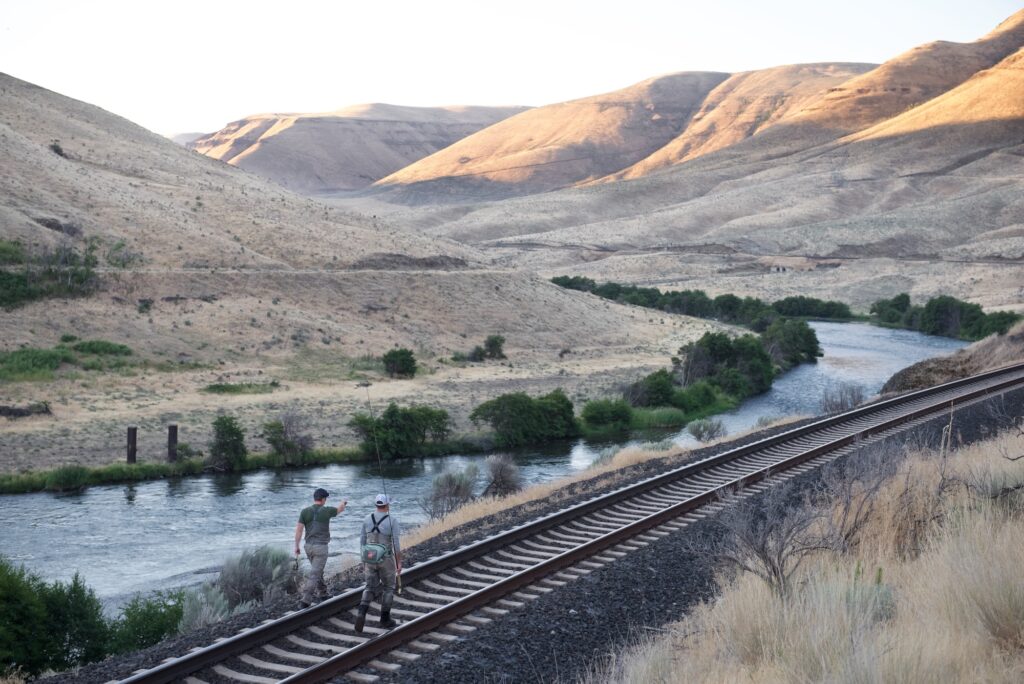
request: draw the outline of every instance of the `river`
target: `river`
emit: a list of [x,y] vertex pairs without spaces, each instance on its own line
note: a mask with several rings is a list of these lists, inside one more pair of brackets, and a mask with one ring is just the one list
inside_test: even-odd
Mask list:
[[[212,577],[223,560],[245,549],[267,544],[289,550],[299,508],[308,505],[311,491],[319,485],[331,491],[330,505],[349,499],[349,509],[332,523],[332,557],[327,569],[337,568],[342,556],[355,553],[359,521],[371,510],[373,498],[382,485],[376,465],[354,464],[272,472],[206,476],[123,485],[97,486],[75,494],[42,493],[0,496],[0,552],[48,580],[69,579],[77,570],[107,605],[119,603],[134,593],[191,584]],[[817,414],[823,391],[839,382],[858,383],[868,397],[876,393],[894,372],[926,358],[948,354],[965,345],[960,341],[865,325],[813,322],[825,355],[815,364],[804,364],[776,380],[771,390],[720,417],[731,434],[754,427],[760,418]],[[444,470],[482,461],[483,457],[455,455],[386,465],[387,489],[395,502],[392,509],[407,528],[426,519],[416,500],[429,490],[433,477]],[[604,452],[626,444],[590,444],[582,440],[514,453],[525,483],[541,483],[585,469]],[[664,436],[683,446],[695,443],[685,430]]]

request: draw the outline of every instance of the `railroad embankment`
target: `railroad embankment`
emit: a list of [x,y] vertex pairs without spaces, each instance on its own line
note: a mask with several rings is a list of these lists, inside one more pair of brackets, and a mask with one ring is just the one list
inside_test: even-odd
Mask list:
[[657,636],[638,635],[635,646],[612,655],[588,675],[586,682],[709,681],[874,681],[1017,682],[1024,670],[1024,629],[1019,572],[1024,556],[1024,459],[1024,431],[1018,418],[1016,425],[991,439],[961,448],[911,449],[891,469],[862,474],[845,497],[832,501],[821,513],[833,520],[857,509],[857,527],[845,548],[829,548],[813,554],[794,578],[794,587],[785,595],[751,572],[720,575],[718,596],[695,607],[684,619],[666,625]]

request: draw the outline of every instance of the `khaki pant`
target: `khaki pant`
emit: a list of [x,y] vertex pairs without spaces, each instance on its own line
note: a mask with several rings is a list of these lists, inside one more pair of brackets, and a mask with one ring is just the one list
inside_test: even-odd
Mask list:
[[382,563],[376,565],[364,563],[364,576],[366,584],[361,600],[361,605],[368,607],[373,599],[379,599],[382,611],[390,611],[393,602],[396,585],[396,564],[394,555],[387,555]]
[[311,565],[302,593],[302,601],[310,603],[312,599],[314,590],[320,595],[324,595],[328,593],[326,584],[324,580],[324,572],[328,556],[328,544],[311,544],[307,543],[304,548]]

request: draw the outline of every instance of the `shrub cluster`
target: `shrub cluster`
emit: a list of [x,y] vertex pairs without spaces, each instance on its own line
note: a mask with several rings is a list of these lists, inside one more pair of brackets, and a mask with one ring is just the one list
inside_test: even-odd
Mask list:
[[912,305],[908,294],[902,293],[890,299],[879,299],[871,305],[870,312],[879,323],[916,330],[928,334],[967,340],[978,340],[993,334],[1004,334],[1022,317],[1018,314],[1000,311],[986,314],[980,306],[945,295],[929,299],[924,306]]
[[385,370],[390,377],[412,377],[415,375],[417,368],[416,360],[412,351],[405,348],[398,348],[390,350],[383,355],[382,359]]
[[557,439],[573,437],[579,435],[579,428],[574,413],[573,405],[560,388],[546,395],[534,398],[524,393],[508,393],[483,403],[476,407],[470,415],[473,424],[488,423],[495,432],[495,443],[500,448],[518,447]]
[[451,420],[446,410],[419,405],[400,407],[392,401],[379,417],[361,413],[356,413],[348,423],[362,439],[361,448],[367,456],[378,453],[385,458],[395,458],[427,455],[446,441],[451,433]]
[[496,334],[487,336],[482,345],[477,345],[469,353],[457,352],[452,356],[452,360],[458,362],[481,362],[490,359],[495,360],[499,360],[507,358],[504,352],[505,337]]

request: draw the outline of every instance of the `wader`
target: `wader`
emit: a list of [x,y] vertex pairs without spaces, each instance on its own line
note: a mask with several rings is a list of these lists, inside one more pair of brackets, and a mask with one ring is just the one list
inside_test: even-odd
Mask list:
[[368,521],[373,527],[366,532],[366,544],[379,544],[389,549],[379,563],[364,563],[364,575],[366,586],[363,593],[355,626],[357,632],[361,632],[370,604],[374,599],[379,600],[381,608],[380,625],[391,628],[395,624],[390,617],[396,584],[396,560],[393,552],[392,537],[389,523],[387,534],[381,531],[380,526],[389,518],[389,514],[385,514],[378,520],[375,514],[371,514]]

